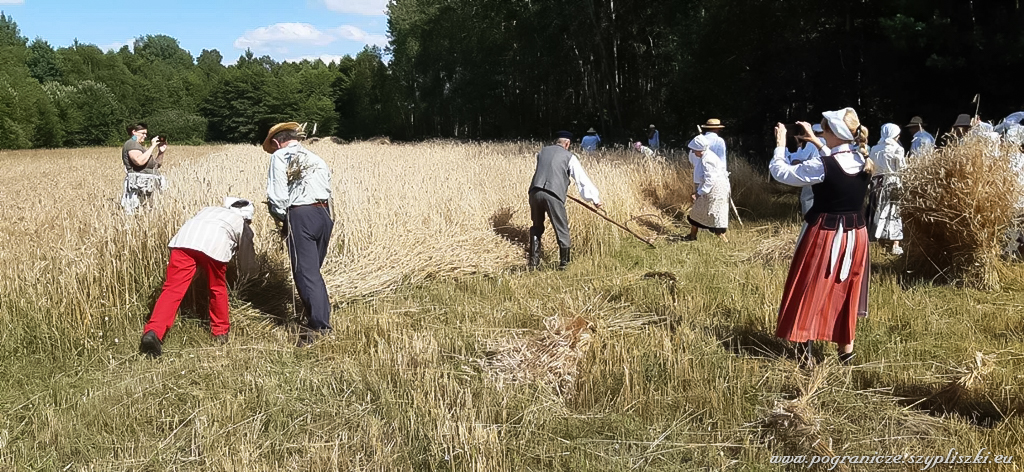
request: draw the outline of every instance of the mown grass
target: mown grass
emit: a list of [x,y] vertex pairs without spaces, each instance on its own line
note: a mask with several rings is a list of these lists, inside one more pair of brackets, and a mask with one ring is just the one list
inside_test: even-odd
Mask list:
[[[397,261],[386,281],[387,289],[336,294],[333,335],[307,350],[292,347],[295,340],[265,298],[287,298],[287,279],[269,277],[232,292],[232,342],[214,347],[203,319],[188,306],[165,344],[165,356],[150,361],[135,354],[142,324],[163,275],[166,250],[162,247],[191,208],[225,190],[212,183],[193,203],[180,203],[143,219],[121,221],[115,208],[95,209],[95,203],[118,187],[116,175],[85,189],[67,184],[81,205],[52,205],[51,199],[34,199],[34,180],[18,173],[0,174],[0,194],[6,202],[19,196],[28,203],[5,212],[3,281],[0,297],[0,467],[13,470],[772,470],[770,456],[828,451],[841,455],[916,454],[945,455],[951,447],[970,455],[983,448],[994,453],[1015,454],[1024,433],[1021,411],[1022,319],[1019,266],[1006,268],[1001,291],[989,292],[935,285],[918,279],[904,261],[873,250],[871,315],[859,325],[855,368],[838,368],[833,347],[824,347],[824,367],[811,374],[798,369],[786,345],[773,337],[776,310],[788,264],[785,258],[756,258],[765,238],[788,238],[797,225],[795,196],[764,190],[742,208],[758,208],[767,218],[744,215],[745,226],[733,225],[730,245],[705,235],[697,243],[670,243],[665,237],[652,249],[610,230],[586,212],[570,213],[579,250],[568,271],[558,273],[549,260],[540,272],[523,272],[521,247],[488,229],[495,242],[428,253],[448,272],[403,272],[402,258],[376,257],[363,242],[394,248],[385,241],[354,235],[333,257],[356,264]],[[493,363],[519,341],[551,340],[550,327],[580,316],[590,324],[577,334],[568,334],[582,358],[558,377],[511,377]],[[620,202],[619,219],[653,211],[639,184],[609,180],[631,174],[650,188],[673,184],[635,167],[641,164],[590,163],[591,174],[610,202]],[[479,203],[474,224],[491,225],[489,217],[504,206],[514,213],[507,223],[513,230],[524,225],[522,167],[530,158],[504,150],[515,161],[516,174],[498,186],[520,192]],[[505,245],[513,262],[496,269],[464,270],[478,262],[459,262],[460,252]],[[265,220],[256,221],[267,276],[280,269],[283,255]],[[216,152],[245,153],[237,148],[196,148],[181,170],[199,165]],[[341,156],[332,155],[336,175],[345,173],[344,156],[372,152],[369,148],[341,146]],[[258,197],[260,167],[245,177],[247,191]],[[8,170],[24,164],[26,154],[0,154]],[[435,225],[426,212],[401,215],[417,224]],[[445,203],[442,218],[459,214],[458,205]],[[982,352],[984,367],[975,367],[976,352]],[[409,145],[401,153],[429,152]],[[400,219],[383,218],[383,226],[399,224]],[[852,465],[849,470],[886,470]]]

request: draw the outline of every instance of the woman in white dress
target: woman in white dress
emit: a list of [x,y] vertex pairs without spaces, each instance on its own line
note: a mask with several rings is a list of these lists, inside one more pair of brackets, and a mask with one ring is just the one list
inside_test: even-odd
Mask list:
[[903,253],[900,243],[903,239],[903,227],[897,195],[901,187],[900,172],[906,167],[905,150],[899,143],[900,128],[896,124],[888,123],[882,127],[880,141],[870,149],[870,157],[875,169],[872,179],[868,218],[869,222],[869,233],[873,239],[892,242],[892,254],[899,255]]
[[728,225],[730,186],[728,174],[720,157],[709,149],[709,141],[704,135],[699,135],[688,143],[690,151],[690,159],[694,166],[694,178],[695,190],[691,197],[694,203],[687,221],[691,224],[691,233],[683,239],[690,241],[696,241],[699,229],[705,229],[718,236],[722,241],[729,242],[725,235]]

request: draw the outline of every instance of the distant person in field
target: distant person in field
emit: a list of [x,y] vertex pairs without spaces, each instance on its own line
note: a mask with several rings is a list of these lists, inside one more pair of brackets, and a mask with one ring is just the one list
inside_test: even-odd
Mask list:
[[645,158],[652,159],[656,158],[657,156],[656,152],[650,148],[644,145],[638,141],[633,143],[634,150],[643,154]]
[[700,128],[708,142],[708,149],[720,158],[722,162],[722,168],[727,170],[727,158],[726,154],[727,150],[725,141],[718,133],[726,127],[716,118],[711,118]]
[[867,215],[869,227],[869,236],[882,242],[891,241],[891,253],[895,255],[904,254],[900,244],[903,238],[903,227],[899,204],[895,197],[902,185],[899,173],[907,166],[904,149],[899,143],[900,127],[894,124],[888,123],[882,126],[879,143],[871,148],[869,156],[874,167],[874,171],[871,182],[871,190]]
[[[787,155],[787,160],[790,165],[797,165],[807,160],[820,158],[820,153],[816,146],[810,142],[808,136],[796,135],[797,142],[803,142],[803,145],[794,152]],[[800,199],[801,215],[807,214],[813,205],[814,197],[811,186],[805,186],[801,188]],[[815,123],[812,127],[813,134],[820,140],[823,140],[823,129],[820,123]]]
[[862,126],[854,109],[846,108],[823,113],[824,141],[812,135],[811,124],[798,121],[804,136],[818,148],[821,157],[792,165],[785,159],[786,127],[780,122],[775,128],[777,146],[769,166],[770,174],[781,183],[799,187],[812,186],[814,201],[811,210],[804,216],[805,224],[801,232],[786,282],[779,311],[776,336],[798,343],[797,353],[803,367],[814,366],[813,345],[814,340],[826,340],[837,343],[840,363],[849,364],[853,357],[853,344],[858,317],[867,315],[869,268],[868,247],[869,243],[863,202],[867,193],[872,169],[867,146],[868,130]]
[[651,124],[648,129],[648,147],[652,149],[656,153],[660,148],[661,141],[660,140],[660,134],[655,125]]
[[122,146],[122,159],[126,174],[124,182],[121,204],[127,214],[132,215],[140,206],[148,204],[149,199],[157,192],[165,188],[165,180],[159,173],[167,147],[166,142],[155,136],[148,147],[143,144],[148,136],[148,126],[144,123],[137,123],[127,127],[127,131],[130,137]]
[[1007,244],[1003,251],[1007,256],[1021,257],[1024,246],[1024,127],[1020,124],[1024,119],[1024,112],[1015,112],[1005,118],[1003,122],[995,127],[995,131],[1001,133],[1004,143],[1009,145],[1009,153],[1008,158],[1011,169],[1017,178],[1018,190],[1016,201],[1016,217],[1007,232]]
[[570,179],[575,182],[582,199],[590,202],[600,209],[602,205],[598,190],[588,177],[576,155],[568,151],[573,135],[566,131],[559,131],[555,142],[541,149],[537,156],[536,169],[529,188],[529,200],[532,224],[530,231],[530,241],[528,265],[531,269],[538,267],[541,253],[541,239],[545,230],[545,214],[549,218],[555,231],[559,248],[559,261],[558,270],[564,270],[571,260],[570,252],[571,244],[568,219],[565,206]]
[[587,134],[582,138],[581,142],[581,146],[584,151],[588,153],[593,153],[597,151],[597,149],[601,142],[601,139],[596,130],[592,127],[587,130]]
[[920,116],[914,116],[905,127],[913,133],[909,152],[910,156],[916,156],[935,148],[935,139],[933,135],[927,132],[924,128],[925,124]]
[[[951,130],[951,137],[958,140],[964,138],[976,123],[969,114],[959,114]],[[948,140],[945,144],[951,144]]]
[[330,333],[332,327],[330,323],[331,305],[321,269],[327,253],[334,225],[330,204],[331,194],[331,172],[324,160],[300,144],[300,124],[292,122],[278,124],[272,127],[263,143],[263,149],[271,155],[267,188],[269,210],[272,217],[282,224],[290,257],[293,279],[301,301],[306,319],[297,343],[299,347],[309,346],[319,337]]
[[695,190],[691,197],[693,204],[688,220],[691,226],[691,233],[683,239],[689,241],[697,241],[698,229],[705,229],[716,235],[724,242],[729,242],[725,234],[728,227],[730,184],[724,163],[719,156],[710,149],[710,143],[706,136],[698,135],[688,143],[691,162],[694,166],[694,176]]
[[207,277],[210,296],[209,306],[210,328],[215,341],[220,344],[226,344],[229,339],[229,309],[226,276],[228,262],[235,256],[240,275],[254,274],[256,263],[252,231],[249,225],[256,209],[248,200],[226,197],[223,207],[205,207],[183,225],[168,245],[171,249],[167,270],[166,279],[149,321],[145,326],[140,344],[140,353],[156,358],[162,354],[162,345],[167,331],[173,325],[181,302],[197,270],[202,269]]

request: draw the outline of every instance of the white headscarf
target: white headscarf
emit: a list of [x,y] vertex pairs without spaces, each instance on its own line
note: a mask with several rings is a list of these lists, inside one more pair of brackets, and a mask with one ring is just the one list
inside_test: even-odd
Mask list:
[[832,132],[839,138],[845,141],[854,141],[855,137],[844,122],[844,118],[850,108],[844,108],[844,109],[833,111],[827,111],[821,114],[827,121]]
[[703,135],[696,135],[688,144],[688,148],[695,151],[704,151],[708,149],[709,143],[708,139]]
[[236,212],[246,220],[252,220],[255,211],[255,207],[250,201],[234,197],[225,197],[223,203],[224,207]]
[[880,138],[878,144],[888,146],[899,146],[897,139],[900,134],[901,130],[898,125],[891,123],[887,123],[882,126]]

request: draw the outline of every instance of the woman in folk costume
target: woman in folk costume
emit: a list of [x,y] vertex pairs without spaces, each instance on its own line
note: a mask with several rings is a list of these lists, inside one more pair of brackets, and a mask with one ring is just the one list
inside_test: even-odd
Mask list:
[[708,138],[703,135],[697,135],[689,144],[691,162],[694,166],[694,178],[695,190],[691,197],[694,203],[688,218],[691,228],[691,233],[683,239],[690,241],[696,241],[698,229],[705,229],[715,234],[724,241],[729,242],[725,235],[728,225],[728,217],[730,197],[730,185],[724,162],[714,152],[709,149],[710,143]]
[[873,239],[892,242],[892,254],[899,255],[903,253],[900,243],[903,239],[902,222],[899,205],[895,197],[901,186],[899,173],[907,166],[904,149],[899,142],[900,129],[896,124],[888,123],[881,128],[881,136],[878,144],[872,147],[869,155],[874,167],[874,172],[871,182],[871,191],[868,215],[869,227],[869,234]]
[[790,165],[785,158],[786,128],[781,122],[775,127],[777,146],[768,170],[775,179],[791,186],[811,186],[815,198],[811,210],[805,214],[805,224],[801,233],[785,285],[778,317],[776,336],[798,343],[798,356],[803,366],[813,367],[813,340],[828,340],[838,344],[839,361],[847,365],[853,357],[853,341],[858,316],[867,316],[867,295],[869,274],[868,237],[863,203],[867,192],[872,164],[867,158],[867,132],[852,107],[823,113],[824,142],[813,135],[809,123],[799,122],[807,139],[819,149],[821,157]]

